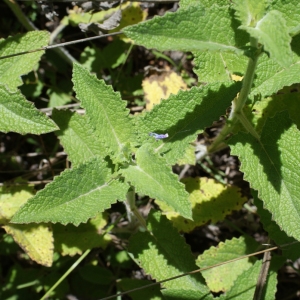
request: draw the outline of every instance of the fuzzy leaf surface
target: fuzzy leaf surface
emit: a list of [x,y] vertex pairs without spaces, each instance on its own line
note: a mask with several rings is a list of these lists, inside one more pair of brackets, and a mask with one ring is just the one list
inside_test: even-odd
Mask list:
[[[147,274],[151,274],[152,278],[158,281],[197,269],[194,258],[189,247],[185,242],[184,238],[179,235],[177,231],[166,218],[159,213],[151,213],[148,218],[148,229],[150,232],[140,232],[132,236],[129,241],[129,250]],[[179,278],[175,280],[168,281],[162,284],[167,289],[166,292],[175,290],[179,295],[179,299],[185,299],[186,295],[194,292],[196,297],[190,297],[187,299],[213,299],[207,287],[201,274],[197,273]]]
[[71,223],[77,226],[78,225],[85,222],[90,218],[105,210],[118,200],[124,200],[128,189],[128,185],[117,180],[110,180],[111,175],[110,171],[104,162],[98,158],[94,158],[88,162],[80,165],[73,169],[62,172],[60,176],[55,177],[52,183],[48,184],[44,189],[40,191],[23,206],[14,216],[11,221],[12,223],[49,222],[66,224]]
[[234,8],[236,11],[235,15],[237,18],[242,24],[242,25],[249,26],[253,25],[263,17],[267,3],[267,1],[266,0],[260,1],[259,2],[255,0],[242,0],[238,1],[233,4]]
[[288,67],[292,62],[291,58],[292,54],[291,48],[290,44],[291,40],[285,20],[281,13],[277,11],[270,11],[257,23],[255,27],[251,27],[242,25],[240,28],[245,30],[254,38],[258,39],[259,43],[264,45],[265,50],[269,52],[271,57],[280,65],[283,67]]
[[[253,253],[259,249],[259,244],[253,239],[247,236],[238,238],[240,239],[234,238],[231,240],[226,240],[225,243],[220,242],[217,247],[212,247],[205,251],[203,254],[199,255],[196,262],[199,268],[203,268],[224,262],[225,261],[237,258],[241,256]],[[255,261],[253,258],[246,258],[241,260],[240,260],[203,271],[202,274],[211,291],[216,292],[226,292],[233,286],[234,282],[243,272],[251,267]]]
[[[30,72],[34,67],[44,53],[44,51],[37,51],[39,52],[30,53],[25,55],[21,55],[5,59],[0,59],[0,83],[7,85],[8,89],[14,90],[22,84],[21,76]],[[37,49],[48,45],[49,37],[49,33],[45,31],[31,31],[25,34],[18,34],[12,37],[5,39],[0,39],[0,56],[4,56],[13,54]]]
[[299,258],[300,248],[300,244],[294,238],[287,236],[285,232],[281,230],[279,226],[272,220],[272,215],[270,212],[263,208],[263,203],[257,196],[257,191],[252,190],[252,194],[254,198],[254,203],[257,208],[257,212],[260,217],[261,222],[263,225],[265,231],[268,232],[270,239],[280,246],[281,245],[290,244],[286,247],[282,247],[281,249],[283,256],[294,261]]
[[154,153],[148,144],[144,144],[136,153],[136,165],[129,165],[128,167],[121,170],[122,175],[135,186],[138,192],[148,195],[153,198],[157,198],[165,202],[181,215],[189,219],[192,219],[191,206],[188,199],[188,195],[183,184],[179,182],[177,176],[172,171],[171,167],[167,166],[165,160],[158,155]]
[[22,134],[32,133],[33,134],[39,134],[51,132],[58,129],[55,123],[44,114],[37,110],[32,103],[26,100],[19,90],[12,92],[5,86],[0,85],[0,113],[1,117],[0,122],[0,131],[5,132],[16,132]]
[[299,185],[300,177],[300,171],[298,164],[300,157],[299,146],[300,148],[300,134],[296,126],[291,122],[287,111],[276,114],[274,118],[268,119],[262,131],[261,136],[259,141],[249,134],[241,132],[231,138],[229,142],[232,154],[238,156],[241,162],[241,170],[244,174],[245,180],[249,181],[251,187],[258,191],[258,197],[264,201],[264,207],[270,211],[273,219],[279,226],[283,230],[289,235],[298,240],[300,239],[300,229],[298,225],[300,221],[300,189]]
[[72,162],[73,167],[79,164],[89,160],[94,157],[97,156],[104,158],[106,155],[106,150],[102,143],[96,130],[92,127],[88,118],[84,115],[80,115],[74,112],[67,110],[60,110],[54,109],[52,114],[52,118],[56,123],[59,126],[60,130],[55,132],[68,155],[68,159]]
[[270,7],[272,10],[276,10],[280,12],[283,16],[286,22],[286,25],[288,29],[288,32],[293,36],[299,33],[300,29],[300,2],[297,0],[291,0],[287,1],[283,0],[279,0],[277,1],[272,1]]
[[299,104],[300,98],[300,92],[295,90],[295,85],[282,89],[278,94],[274,94],[270,97],[266,97],[260,101],[255,102],[253,105],[244,107],[244,113],[251,122],[255,129],[258,134],[260,134],[268,118],[273,118],[277,113],[282,111],[287,110],[292,121],[297,125],[298,129],[300,128],[300,108]]
[[[292,53],[289,54],[292,59],[292,64],[287,70],[274,60],[269,58],[265,53],[259,59],[254,82],[254,87],[252,93],[253,95],[260,93],[264,96],[273,94],[284,86],[288,86],[294,83],[298,83],[300,81],[299,76],[300,72],[299,61],[300,36],[295,36],[292,41]],[[195,65],[194,70],[201,82],[231,81],[231,75],[234,74],[243,75],[247,65],[248,58],[245,56],[239,56],[234,53],[226,53],[198,52],[194,52],[195,59],[194,60]],[[281,11],[287,24],[291,21],[290,16],[295,16],[295,20],[290,26],[295,26],[300,23],[300,16],[298,6],[300,6],[300,2],[293,0],[292,3],[284,1],[278,1],[275,3],[281,6],[279,10],[277,5],[275,9]],[[243,43],[248,42],[245,38]]]
[[[244,299],[252,299],[254,295],[257,281],[262,265],[261,261],[259,260],[250,268],[237,277],[237,279],[232,287],[226,294],[221,295],[218,299],[222,300],[229,299],[237,299],[235,300]],[[267,279],[266,288],[263,292],[262,299],[275,299],[276,288],[277,282],[277,273],[278,267],[281,263],[277,261],[273,262],[272,260],[269,273]]]
[[204,8],[200,3],[192,3],[180,9],[174,13],[167,13],[162,17],[155,17],[149,21],[132,26],[126,27],[123,31],[129,38],[133,39],[135,43],[140,44],[148,48],[155,48],[161,51],[171,50],[186,51],[219,51],[234,52],[241,55],[243,52],[236,41],[237,36],[232,24],[232,19],[228,6],[222,7],[213,4],[210,8]]
[[102,142],[113,153],[117,154],[123,151],[125,144],[135,141],[135,137],[131,120],[129,116],[129,111],[126,107],[126,101],[122,101],[120,94],[113,91],[112,87],[105,84],[104,80],[99,80],[94,76],[89,73],[86,69],[77,64],[74,64],[73,75],[74,89],[78,98],[86,110],[86,114],[90,119],[92,124],[96,129]]
[[[180,6],[180,8],[186,8],[192,5],[198,5],[199,3],[199,1],[197,0],[181,0],[179,4]],[[228,1],[226,0],[215,0],[214,2],[215,6],[216,4],[220,6],[224,6],[228,7]],[[201,0],[201,5],[206,8],[210,8],[212,4],[211,0]]]
[[300,83],[300,51],[299,53],[300,45],[300,36],[298,35],[293,39],[292,44],[292,48],[293,52],[291,55],[292,59],[292,63],[288,68],[284,68],[278,64],[275,60],[271,59],[265,54],[261,55],[259,59],[257,67],[255,72],[256,74],[254,81],[254,85],[249,96],[253,97],[255,95],[260,94],[262,97],[271,95],[281,89],[285,86],[289,86],[295,83]]
[[216,82],[220,81],[223,82],[227,81],[232,82],[232,74],[244,75],[247,65],[248,58],[245,56],[240,56],[234,53],[230,53],[218,52],[214,53],[210,52],[194,52],[194,62],[195,66],[193,70],[196,74],[201,82],[210,83]]
[[[137,128],[142,143],[151,140],[153,148],[163,154],[169,164],[175,164],[177,160],[183,157],[187,147],[196,139],[197,134],[203,132],[205,128],[209,126],[222,115],[226,113],[226,109],[230,106],[231,102],[237,94],[240,87],[240,83],[230,83],[219,83],[209,84],[201,88],[195,87],[188,91],[181,91],[176,95],[172,95],[166,100],[155,106],[153,110],[145,114],[138,119]],[[149,137],[149,132],[168,133],[169,137],[163,140],[158,144],[153,137]]]

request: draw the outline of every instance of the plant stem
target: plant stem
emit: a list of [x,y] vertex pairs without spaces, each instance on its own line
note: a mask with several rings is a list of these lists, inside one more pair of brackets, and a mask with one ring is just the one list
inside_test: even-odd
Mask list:
[[245,128],[251,134],[256,138],[259,139],[259,136],[256,132],[252,125],[249,121],[245,116],[243,112],[243,108],[247,100],[250,93],[253,82],[255,71],[257,65],[258,59],[261,53],[261,48],[258,47],[258,43],[256,39],[250,38],[251,46],[256,48],[257,50],[253,57],[249,57],[248,64],[244,78],[242,88],[238,96],[233,100],[232,105],[232,109],[227,121],[225,125],[221,131],[212,144],[208,148],[208,153],[213,153],[219,149],[219,145],[224,142],[226,138],[232,131],[233,126],[239,121]]
[[67,270],[59,279],[46,293],[40,300],[42,300],[47,299],[59,284],[75,269],[86,256],[90,253],[91,249],[87,249],[84,254]]
[[[263,292],[266,287],[267,282],[267,278],[269,274],[269,272],[271,261],[271,252],[265,252],[264,255],[262,264],[259,276],[257,282],[255,291],[254,295],[253,300],[262,300],[263,298]],[[267,242],[270,242],[270,238],[269,241]]]
[[8,5],[15,15],[20,23],[29,31],[37,30],[37,29],[33,23],[24,15],[20,7],[16,2],[15,0],[4,0],[4,2]]
[[132,217],[134,216],[142,226],[146,229],[147,229],[147,226],[145,220],[138,210],[135,204],[135,189],[132,185],[131,187],[127,193],[126,197],[125,206],[127,211],[128,219],[130,222],[131,224],[134,221]]

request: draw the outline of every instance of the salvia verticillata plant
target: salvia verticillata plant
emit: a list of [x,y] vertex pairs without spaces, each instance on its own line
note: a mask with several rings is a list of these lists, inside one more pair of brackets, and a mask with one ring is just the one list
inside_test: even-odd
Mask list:
[[[152,279],[159,281],[251,253],[259,249],[259,244],[247,235],[220,243],[218,248],[212,247],[195,259],[180,233],[187,232],[210,221],[215,222],[223,219],[227,213],[240,208],[245,201],[236,188],[200,178],[184,178],[181,182],[172,171],[172,165],[185,160],[197,136],[229,110],[225,125],[212,143],[203,149],[198,160],[229,145],[232,154],[238,157],[245,180],[249,182],[261,221],[270,238],[279,245],[300,241],[300,174],[299,91],[292,93],[288,87],[300,82],[300,4],[297,0],[259,1],[251,0],[233,1],[181,0],[177,11],[123,29],[124,35],[136,44],[160,50],[192,51],[194,58],[194,71],[202,84],[169,97],[151,110],[137,115],[130,115],[120,94],[81,65],[74,62],[72,81],[76,97],[85,111],[85,116],[66,110],[53,109],[52,121],[27,102],[17,88],[20,84],[19,77],[8,71],[0,75],[1,108],[2,112],[1,130],[40,134],[55,131],[72,165],[34,195],[30,189],[19,191],[28,194],[25,201],[18,202],[15,209],[2,215],[7,232],[16,235],[16,230],[29,230],[19,224],[27,224],[46,237],[48,250],[53,249],[53,237],[45,223],[55,223],[79,225],[99,215],[118,201],[122,201],[144,229],[132,235],[129,241],[128,252]],[[164,290],[153,292],[153,299],[213,299],[212,292],[224,292],[219,299],[252,299],[263,261],[259,259],[246,259],[163,283]],[[274,299],[276,291],[276,273],[286,259],[296,260],[299,256],[299,244],[295,243],[282,250],[282,255],[272,257],[266,284],[261,292],[263,299]],[[6,53],[13,53],[17,40],[22,41],[17,52],[29,50],[47,44],[47,35],[41,31],[1,41]],[[155,199],[161,210],[151,210],[146,222],[135,206],[135,193]],[[11,68],[23,68],[21,74],[28,72],[39,59],[40,54],[32,53],[9,61]],[[47,259],[35,259],[45,265],[51,265],[51,250]],[[241,76],[243,81],[234,81],[235,76]],[[208,196],[201,198],[204,191]]]

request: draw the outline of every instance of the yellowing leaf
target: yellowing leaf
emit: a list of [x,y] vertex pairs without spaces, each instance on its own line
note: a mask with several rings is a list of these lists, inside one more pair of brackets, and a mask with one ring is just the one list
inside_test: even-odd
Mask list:
[[[17,244],[27,253],[30,258],[38,263],[49,267],[52,265],[53,255],[53,238],[51,229],[47,226],[43,224],[9,224],[8,222],[17,210],[32,197],[34,193],[33,187],[25,184],[23,185],[5,186],[0,189],[1,194],[0,197],[0,222],[6,224],[3,228],[6,232],[11,235]],[[19,184],[23,181],[17,180]]]
[[0,190],[0,223],[5,224],[11,219],[14,214],[23,204],[27,202],[28,199],[34,195],[34,190],[33,186],[30,186],[25,183],[22,185],[20,180],[14,181],[21,184],[19,185],[7,186],[3,186]]
[[[123,4],[122,9],[122,17],[120,23],[118,27],[108,32],[116,32],[120,31],[127,26],[137,24],[145,20],[147,16],[147,12],[142,10],[139,3],[136,2],[129,5],[127,4]],[[122,39],[126,42],[128,42],[131,40],[123,35],[122,35],[118,37]]]
[[[243,235],[242,237],[229,240],[219,243],[217,247],[212,247],[201,255],[199,255],[196,262],[199,267],[203,268],[217,264],[245,255],[255,252],[258,249],[259,245],[254,239]],[[204,278],[211,291],[216,292],[224,292],[229,290],[234,284],[234,282],[243,272],[251,267],[255,261],[253,258],[244,258],[246,259],[239,260],[235,262],[224,264],[215,268],[209,269],[202,272]]]
[[28,255],[31,259],[42,265],[49,267],[52,265],[53,257],[53,239],[52,230],[48,226],[40,224],[10,224],[3,227],[8,234],[11,234],[15,241]]
[[144,80],[142,85],[144,90],[146,103],[147,101],[146,108],[147,110],[151,110],[155,104],[159,104],[161,101],[161,99],[166,99],[172,94],[177,94],[179,90],[187,90],[187,85],[183,80],[181,76],[177,75],[174,71],[170,71],[166,70],[166,72],[164,72],[160,75],[152,75]]
[[239,210],[247,199],[241,196],[239,189],[233,186],[227,186],[220,183],[213,179],[203,178],[196,177],[198,178],[186,178],[181,181],[186,184],[186,189],[190,194],[189,198],[192,208],[193,221],[184,218],[177,213],[171,208],[166,205],[166,204],[156,200],[157,203],[166,215],[173,223],[176,228],[184,232],[191,232],[196,226],[201,226],[209,222],[216,222],[224,219],[226,215],[230,214],[233,210]]
[[[139,3],[135,3],[131,4],[129,3],[125,3],[120,6],[103,11],[97,12],[95,13],[83,12],[83,10],[77,6],[74,6],[72,10],[69,10],[69,15],[63,19],[61,23],[67,25],[69,24],[73,26],[78,26],[78,24],[82,23],[86,24],[91,23],[102,23],[110,17],[114,13],[121,9],[122,13],[122,17],[120,23],[118,27],[108,32],[116,32],[127,26],[136,24],[146,19],[147,15],[147,12],[142,10]],[[129,40],[127,37],[123,39]]]
[[82,8],[78,7],[79,6],[74,6],[72,10],[71,8],[68,12],[69,15],[63,18],[62,22],[65,26],[69,24],[74,26],[78,26],[79,23],[98,23],[102,22],[119,9],[119,7],[109,9],[109,10],[104,11],[100,11],[92,14],[88,12],[83,12]]

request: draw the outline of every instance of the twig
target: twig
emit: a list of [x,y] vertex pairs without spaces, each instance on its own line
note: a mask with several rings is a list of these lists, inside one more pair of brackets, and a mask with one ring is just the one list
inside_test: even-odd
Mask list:
[[33,185],[46,184],[51,182],[54,180],[41,180],[39,181],[30,181],[22,183],[23,182],[15,182],[11,184],[6,182],[7,183],[0,183],[0,187],[7,186],[20,186],[24,185],[28,186],[29,185]]
[[268,274],[271,261],[271,252],[265,252],[264,255],[260,272],[257,282],[255,292],[253,298],[253,300],[261,300],[262,298],[264,289],[266,285],[266,282]]
[[[55,109],[59,109],[70,108],[80,107],[80,103],[72,103],[74,104],[69,104],[61,106],[56,106]],[[52,114],[52,110],[53,112],[54,107],[46,107],[48,108],[43,108],[39,109],[39,111],[47,113],[45,112],[51,112]]]
[[190,166],[189,164],[185,164],[183,169],[181,171],[179,175],[179,180],[180,180],[184,177],[185,173],[189,170]]
[[158,282],[152,283],[148,285],[130,290],[125,292],[119,293],[115,295],[99,299],[104,300],[113,299],[123,295],[131,293],[142,289],[151,287],[162,283],[180,278],[186,276],[194,274],[200,272],[210,269],[226,264],[237,261],[242,259],[251,257],[257,255],[267,252],[273,251],[278,249],[279,247],[276,246],[274,247],[246,255],[230,260],[210,266],[199,269],[172,277]]
[[87,41],[113,36],[121,34],[123,32],[114,32],[116,33],[104,34],[106,35],[97,36],[86,38],[81,39],[63,43],[47,46],[42,47],[37,49],[26,51],[21,52],[4,56],[1,56],[0,59],[5,59],[13,57],[27,54],[45,50],[53,49],[66,46],[84,42]]

